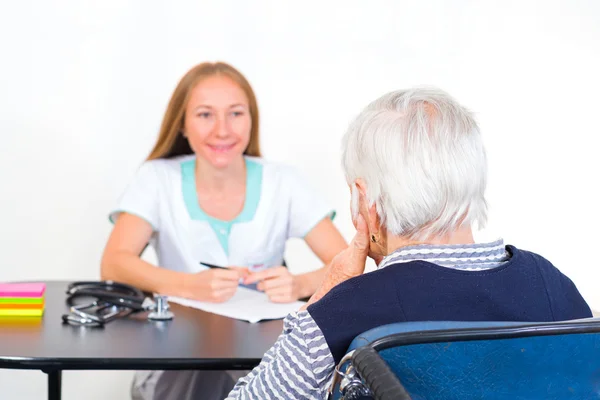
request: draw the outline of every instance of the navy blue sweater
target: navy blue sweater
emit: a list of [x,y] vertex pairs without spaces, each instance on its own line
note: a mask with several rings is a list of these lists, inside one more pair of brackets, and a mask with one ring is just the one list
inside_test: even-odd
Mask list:
[[376,327],[390,323],[410,321],[522,321],[535,322],[556,321],[592,317],[591,310],[571,280],[564,275],[547,260],[536,254],[518,249],[513,246],[505,246],[511,257],[503,266],[483,271],[468,271],[453,269],[422,261],[393,264],[379,270],[353,278],[335,287],[319,301],[308,307],[308,311],[322,331],[337,365],[345,353],[352,340],[359,334]]

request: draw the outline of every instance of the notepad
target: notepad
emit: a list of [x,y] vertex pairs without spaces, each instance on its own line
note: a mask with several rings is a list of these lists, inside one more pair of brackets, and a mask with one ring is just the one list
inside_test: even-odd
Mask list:
[[177,297],[169,297],[169,301],[186,306],[228,317],[253,323],[263,320],[282,319],[290,313],[296,311],[306,303],[298,301],[291,303],[274,303],[269,300],[267,294],[250,289],[238,287],[234,296],[229,300],[223,303],[215,303],[203,302]]
[[10,304],[4,303],[0,303],[0,310],[5,309],[42,309],[44,308],[44,304],[43,302],[41,303],[14,303]]
[[44,294],[46,285],[43,283],[0,283],[0,297],[23,298],[21,297],[30,298],[39,298]]
[[0,297],[0,305],[5,304],[37,304],[41,305],[44,304],[44,297],[28,298],[30,297]]
[[7,317],[39,317],[43,315],[45,307],[45,291],[46,287],[45,283],[0,283],[0,318],[0,322],[5,323]]
[[37,317],[43,315],[44,310],[42,307],[37,309],[0,309],[0,317],[16,317],[20,316],[27,317]]

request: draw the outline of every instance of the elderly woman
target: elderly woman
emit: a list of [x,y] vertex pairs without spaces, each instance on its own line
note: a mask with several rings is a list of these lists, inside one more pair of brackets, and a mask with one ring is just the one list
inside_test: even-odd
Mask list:
[[[237,383],[229,398],[325,399],[334,368],[356,335],[374,327],[395,322],[435,320],[554,321],[591,317],[590,309],[571,280],[541,256],[503,243],[502,239],[491,243],[474,243],[472,226],[482,227],[486,220],[486,156],[479,129],[471,113],[444,92],[432,88],[390,92],[369,105],[353,122],[344,139],[343,166],[352,195],[352,215],[357,232],[349,248],[338,255],[328,267],[326,278],[305,309],[286,317],[283,334],[264,357],[260,365]],[[374,272],[363,274],[367,255],[376,261],[378,268]]]

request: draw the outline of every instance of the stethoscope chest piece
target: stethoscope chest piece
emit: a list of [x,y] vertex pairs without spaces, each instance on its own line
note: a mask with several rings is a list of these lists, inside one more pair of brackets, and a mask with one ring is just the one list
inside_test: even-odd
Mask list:
[[155,303],[156,305],[154,310],[148,314],[148,319],[153,320],[157,320],[162,321],[169,320],[173,319],[173,313],[169,309],[169,305],[166,296],[159,295],[155,295]]

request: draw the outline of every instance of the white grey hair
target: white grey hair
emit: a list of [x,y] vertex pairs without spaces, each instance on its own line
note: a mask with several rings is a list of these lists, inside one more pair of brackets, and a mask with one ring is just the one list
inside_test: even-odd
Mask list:
[[[467,224],[484,228],[487,217],[487,204],[484,196],[487,180],[487,163],[485,151],[478,126],[472,114],[448,94],[436,88],[416,88],[388,93],[368,105],[353,121],[344,137],[342,163],[347,182],[354,188],[355,180],[362,178],[367,185],[366,198],[370,206],[374,203],[382,224],[390,234],[422,240],[436,236],[442,236]],[[355,203],[357,197],[353,192],[352,207],[353,217],[357,212]]]

